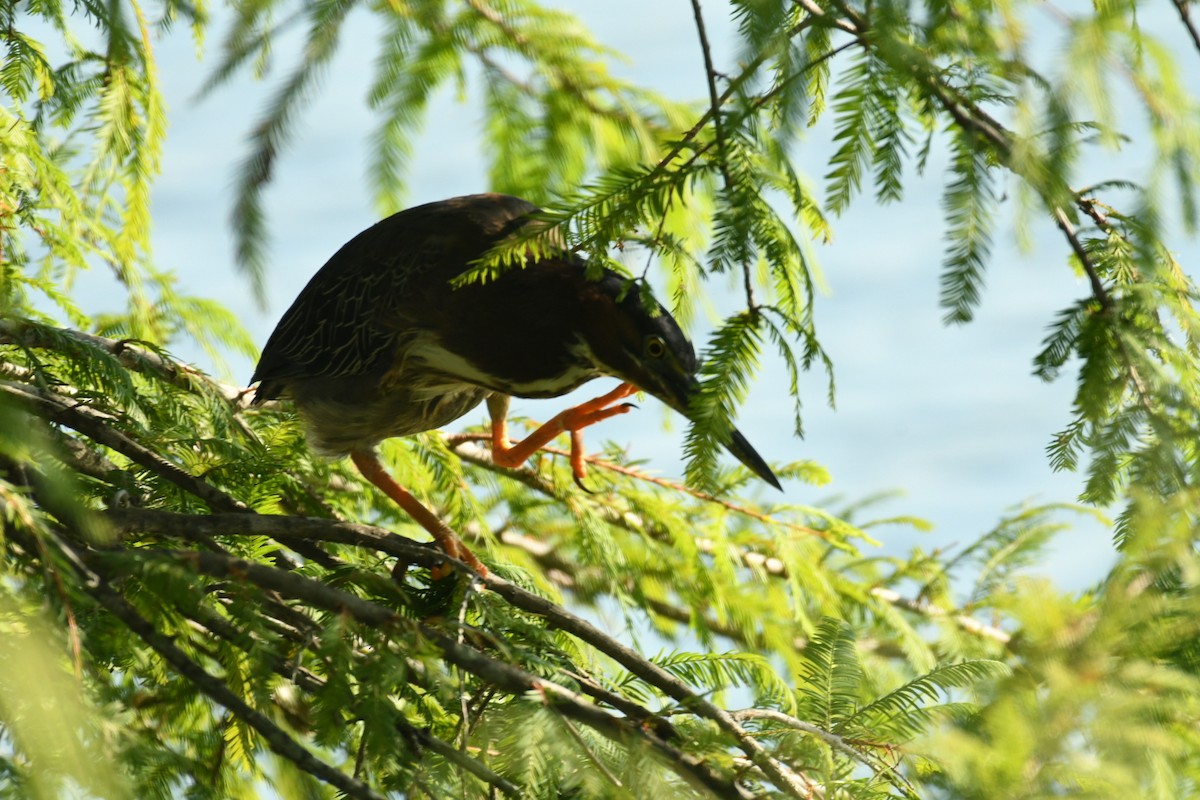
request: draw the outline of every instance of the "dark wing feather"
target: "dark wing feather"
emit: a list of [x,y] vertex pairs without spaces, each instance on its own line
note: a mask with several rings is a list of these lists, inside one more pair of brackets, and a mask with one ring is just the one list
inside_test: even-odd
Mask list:
[[251,381],[263,381],[255,400],[265,400],[277,396],[282,389],[280,382],[298,378],[336,377],[365,372],[394,346],[395,332],[376,325],[378,305],[381,298],[395,296],[396,284],[408,271],[402,261],[405,251],[397,249],[384,259],[373,245],[370,229],[349,242],[312,278],[282,318],[266,344]]
[[390,362],[401,336],[435,305],[445,301],[452,280],[500,238],[522,224],[535,207],[525,201],[504,195],[472,195],[423,205],[394,214],[357,235],[343,247],[316,273],[281,319],[264,348],[251,382],[261,381],[255,403],[279,396],[289,380],[366,374],[381,369],[381,362]]

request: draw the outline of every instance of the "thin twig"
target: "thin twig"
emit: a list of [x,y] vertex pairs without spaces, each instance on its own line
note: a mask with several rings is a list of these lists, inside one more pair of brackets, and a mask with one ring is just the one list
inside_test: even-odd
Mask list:
[[1172,0],[1179,14],[1181,21],[1187,30],[1198,52],[1200,52],[1200,33],[1190,16],[1190,4],[1189,0]]
[[1055,223],[1064,234],[1087,276],[1093,293],[1103,310],[1111,309],[1112,301],[1098,274],[1095,265],[1079,239],[1076,231],[1070,220],[1061,208],[1054,208]]
[[877,771],[878,766],[848,743],[844,738],[811,723],[806,722],[778,710],[761,708],[748,708],[729,712],[733,717],[741,721],[765,719],[783,724],[788,727],[814,736],[832,748]]
[[566,716],[559,716],[559,721],[587,758],[597,769],[611,785],[619,789],[624,789],[622,782],[593,750],[589,743],[585,740],[577,727]]
[[606,689],[594,678],[577,669],[564,672],[578,683],[585,693],[597,700],[618,710],[642,726],[649,726],[664,742],[677,739],[679,734],[667,720],[659,714],[649,713],[646,708]]
[[896,786],[912,797],[916,796],[913,787],[892,765],[881,763],[855,748],[847,739],[815,725],[774,709],[750,708],[730,712],[738,720],[768,720],[811,735],[819,739],[835,750],[868,767],[876,774],[887,774]]
[[[1004,631],[980,622],[969,615],[910,600],[887,588],[875,586],[870,592],[878,599],[921,616],[950,619],[965,631],[1007,645],[1012,637]],[[755,510],[698,492],[676,483],[653,477],[611,462],[596,459],[588,461],[602,468],[610,469],[677,490],[687,492],[699,498],[719,504],[737,513],[753,517],[771,525],[776,525],[827,538],[827,534],[805,526],[776,519]],[[553,487],[528,468],[514,470],[495,466],[483,449],[466,450],[461,445],[484,437],[473,434],[454,434],[446,438],[452,449],[466,460],[519,480],[526,485],[555,497]],[[741,547],[735,555],[744,564],[776,577],[785,578],[789,575],[786,563],[779,558]],[[632,516],[604,504],[596,511],[610,523],[639,534],[649,534],[640,523],[634,526]],[[537,557],[536,544],[520,540],[520,534],[512,533],[509,537],[501,536],[503,542],[526,550]],[[695,546],[700,552],[713,553],[717,546],[713,540],[704,537],[694,539]],[[654,609],[668,617],[679,619],[679,614],[672,614],[669,606]],[[544,447],[547,451],[567,455],[565,451]]]
[[[691,0],[694,18],[705,66],[706,79],[710,102],[710,116],[712,121],[717,150],[718,164],[729,200],[733,201],[733,191],[735,184],[729,171],[727,150],[721,112],[722,100],[719,95],[716,83],[717,75],[714,65],[699,0]],[[753,314],[756,309],[750,263],[745,260],[742,264],[744,290],[746,295],[747,309]]]
[[[1013,136],[1007,128],[974,101],[964,97],[946,82],[942,74],[926,70],[917,76],[960,128],[981,138],[990,144],[1001,162],[1019,176],[1025,171],[1013,158]],[[1067,215],[1049,190],[1040,190],[1043,199],[1049,205],[1057,227],[1062,231],[1088,277],[1093,295],[1105,310],[1112,308],[1112,299],[1099,276],[1099,271],[1092,257],[1087,253]],[[846,19],[843,28],[854,35],[857,42],[865,49],[870,49],[870,44],[866,36],[867,23],[865,18],[841,0],[836,0]],[[1063,184],[1060,189],[1080,203],[1080,193]],[[809,0],[797,0],[813,13],[823,13]],[[1187,23],[1187,9],[1180,7],[1182,0],[1173,0]]]
[[[986,624],[968,615],[908,598],[889,588],[876,586],[869,593],[877,599],[913,614],[933,619],[948,619],[967,632],[1008,646],[1012,636],[1003,630]],[[503,544],[523,550],[535,558],[546,570],[551,580],[567,589],[577,589],[575,576],[570,573],[571,563],[555,554],[552,546],[541,540],[513,531],[505,531],[499,537]],[[789,575],[786,565],[782,560],[744,549],[736,553],[742,563],[762,570],[773,577],[785,578]],[[693,620],[692,612],[665,602],[647,598],[650,610],[666,618],[686,624]],[[719,635],[754,646],[760,643],[747,640],[745,632],[711,619],[705,619],[705,628]],[[695,539],[695,545],[700,552],[712,553],[717,545],[709,539]],[[807,642],[798,638],[794,643],[795,649],[802,649]]]
[[[778,519],[755,509],[690,487],[683,483],[651,475],[643,471],[594,456],[585,456],[588,465],[627,476],[639,481],[654,484],[675,492],[687,494],[700,500],[718,505],[730,511],[771,525],[785,528],[807,536],[830,539],[828,532],[796,523]],[[484,434],[446,434],[445,440],[452,450],[466,461],[489,468],[494,465],[487,450],[481,447],[468,449],[461,445],[470,442],[487,441],[491,438]],[[543,491],[550,489],[550,485],[538,478],[536,472],[524,468],[512,469],[496,467],[497,471],[515,478],[531,488]],[[540,451],[569,458],[569,451],[549,446]],[[527,476],[537,480],[525,480]]]
[[[598,116],[628,121],[633,120],[633,115],[617,103],[608,108],[599,105],[590,95],[589,86],[581,84],[569,73],[560,69],[554,76],[557,86],[574,92],[575,98],[590,112]],[[534,45],[524,33],[505,20],[501,12],[481,0],[466,0],[467,4],[511,41],[513,47],[500,49],[530,54]],[[487,51],[490,43],[481,43],[473,39],[463,43],[464,48],[477,57],[482,65],[508,82],[528,97],[537,100],[541,99],[536,88],[527,81],[522,80],[489,55]],[[448,31],[443,24],[434,27],[446,36],[457,36],[455,32]],[[615,102],[620,100],[619,93],[613,92]]]
[[[859,36],[859,26],[853,21],[849,21],[836,18],[830,18],[825,11],[812,0],[796,0],[797,4],[808,12],[811,16],[811,18],[825,20],[827,24],[833,24],[831,25],[856,36]],[[844,11],[848,12],[850,11],[843,6]]]
[[965,631],[997,642],[1008,647],[1013,637],[1009,633],[999,628],[985,624],[966,614],[953,611],[928,603],[920,602],[903,596],[891,588],[875,586],[869,591],[872,596],[882,601],[915,614],[934,619],[949,619]]

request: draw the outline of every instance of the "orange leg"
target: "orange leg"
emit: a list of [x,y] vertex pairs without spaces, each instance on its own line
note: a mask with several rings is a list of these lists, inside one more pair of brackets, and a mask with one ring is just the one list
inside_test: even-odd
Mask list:
[[[487,576],[488,570],[446,524],[392,478],[376,454],[369,451],[357,450],[351,453],[351,459],[362,474],[431,534],[445,553],[450,557],[463,561],[481,576]],[[434,578],[443,577],[435,569]]]
[[563,411],[541,426],[516,445],[509,443],[506,420],[509,398],[505,395],[492,395],[487,401],[492,420],[492,456],[495,464],[514,469],[564,431],[571,433],[571,466],[576,482],[580,484],[586,474],[582,433],[582,429],[608,418],[627,412],[635,407],[632,403],[612,404],[637,392],[638,388],[628,383],[622,383],[615,389],[599,397]]

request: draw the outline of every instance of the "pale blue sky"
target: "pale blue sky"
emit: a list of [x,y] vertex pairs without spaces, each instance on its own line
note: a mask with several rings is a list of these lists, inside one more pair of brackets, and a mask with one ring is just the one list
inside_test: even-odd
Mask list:
[[[928,549],[966,543],[995,524],[1005,509],[1020,502],[1073,501],[1081,484],[1080,476],[1050,472],[1044,446],[1068,420],[1073,377],[1048,386],[1031,375],[1031,361],[1055,312],[1088,292],[1066,267],[1066,246],[1048,222],[1034,230],[1034,250],[1022,254],[1012,244],[1011,216],[1001,223],[984,298],[975,323],[945,328],[937,301],[943,226],[940,202],[945,154],[935,153],[925,178],[912,178],[904,202],[881,207],[864,198],[835,223],[836,239],[817,249],[829,290],[817,307],[818,334],[836,363],[837,411],[825,407],[823,376],[815,373],[805,384],[806,440],[791,437],[790,404],[780,364],[769,361],[738,422],[750,441],[770,460],[812,459],[830,468],[834,481],[827,487],[788,486],[785,500],[815,505],[835,494],[850,499],[896,488],[906,494],[880,508],[880,515],[911,514],[931,519],[937,527],[927,535],[894,526],[874,530],[889,552],[900,553],[916,542]],[[278,179],[266,197],[270,226],[269,310],[261,313],[252,302],[247,282],[234,271],[229,219],[235,170],[246,152],[246,137],[273,85],[239,79],[199,103],[193,98],[212,62],[196,63],[191,42],[182,30],[157,46],[171,117],[162,174],[155,193],[154,250],[159,264],[179,271],[183,291],[220,299],[237,312],[260,346],[300,288],[340,245],[375,220],[365,173],[367,142],[376,122],[363,103],[377,50],[371,19],[361,13],[351,18],[348,38],[313,107],[303,117],[293,146],[278,163]],[[675,97],[704,96],[702,63],[687,3],[564,2],[582,16],[603,41],[630,55],[624,74]],[[414,203],[488,189],[478,141],[479,110],[444,94],[434,102],[425,134],[418,145],[409,197]],[[611,420],[590,435],[623,443],[666,475],[679,475],[683,420],[663,430],[664,412],[651,400],[639,412]],[[1100,578],[1112,555],[1106,530],[1081,520],[1076,531],[1061,538],[1047,567],[1062,586],[1079,587]],[[1195,84],[1200,55],[1188,50],[1169,2],[1141,15],[1144,28],[1168,31]],[[820,186],[831,149],[828,119],[798,149],[797,162]],[[1080,176],[1080,185],[1115,176],[1119,164],[1144,164],[1147,155],[1136,144],[1090,162],[1106,170]],[[730,63],[732,33],[722,5],[704,3],[719,65]],[[517,402],[514,412],[544,419],[567,405],[562,399]],[[108,277],[97,273],[85,281],[100,305],[111,296]],[[1174,246],[1184,264],[1196,264],[1197,242],[1177,237]],[[236,380],[246,381],[254,365],[235,359]],[[293,48],[283,42],[275,51],[285,70]],[[201,353],[181,347],[180,355],[209,368]],[[485,418],[482,408],[464,418],[472,424]],[[590,394],[602,388],[598,382],[580,391]],[[1042,19],[1053,36],[1052,16]],[[1141,166],[1125,176],[1142,177]]]

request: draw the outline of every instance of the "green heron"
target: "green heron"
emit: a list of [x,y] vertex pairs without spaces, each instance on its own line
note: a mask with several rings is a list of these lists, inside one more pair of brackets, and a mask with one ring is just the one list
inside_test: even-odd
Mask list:
[[[516,467],[562,432],[571,434],[571,463],[577,483],[583,476],[582,428],[633,408],[620,401],[641,389],[686,416],[697,388],[695,351],[670,314],[656,303],[650,309],[627,279],[607,269],[591,280],[582,259],[568,255],[541,258],[486,282],[453,287],[451,283],[499,241],[530,221],[537,207],[513,196],[481,193],[410,208],[381,221],[346,243],[314,276],[282,318],[265,346],[251,382],[260,381],[254,403],[285,396],[297,406],[315,450],[330,456],[350,456],[360,472],[430,532],[448,555],[466,560],[476,571],[487,572],[444,523],[390,477],[374,451],[381,440],[437,428],[457,419],[485,400],[492,420],[492,456],[498,466]],[[506,419],[510,397],[539,398],[558,397],[603,374],[624,381],[613,391],[560,413],[515,446],[508,441]],[[780,488],[774,473],[736,429],[725,447],[764,481]]]

